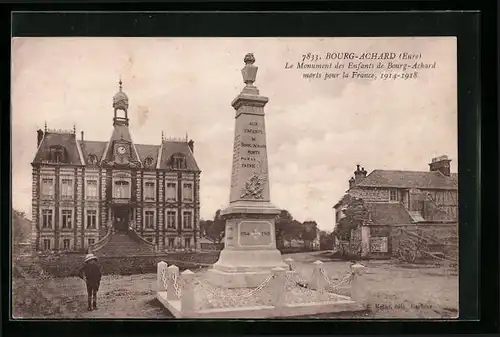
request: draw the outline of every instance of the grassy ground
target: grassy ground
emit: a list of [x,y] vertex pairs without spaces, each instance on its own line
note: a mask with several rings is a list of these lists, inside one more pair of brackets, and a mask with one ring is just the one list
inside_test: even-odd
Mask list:
[[[367,261],[362,263],[367,267],[363,280],[369,309],[363,313],[327,314],[313,316],[317,318],[449,318],[456,317],[458,310],[458,277],[449,273],[443,268],[401,265],[388,261]],[[31,281],[26,280],[22,282],[37,282],[36,289],[47,298],[45,306],[52,305],[52,307],[42,313],[35,313],[31,311],[26,299],[25,285],[13,282],[13,290],[14,303],[24,303],[13,308],[14,316],[20,318],[44,317],[49,318],[154,318],[163,319],[173,317],[159,303],[155,298],[156,286],[156,274],[144,274],[127,276],[104,276],[98,295],[98,310],[86,312],[86,294],[84,282],[78,278],[66,278]],[[312,262],[322,260],[325,271],[331,278],[341,278],[349,269],[350,262],[332,261],[323,254],[313,253],[289,254],[296,262],[296,268],[305,279],[312,271]]]

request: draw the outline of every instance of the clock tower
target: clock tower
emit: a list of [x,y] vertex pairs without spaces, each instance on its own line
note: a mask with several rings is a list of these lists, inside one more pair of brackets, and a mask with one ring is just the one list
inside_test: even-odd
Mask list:
[[130,153],[130,144],[129,144],[124,141],[120,140],[121,141],[116,141],[114,147],[114,154],[115,162],[118,164],[127,164],[129,163]]
[[128,105],[129,100],[127,95],[122,91],[122,82],[120,78],[119,83],[119,91],[114,95],[113,100],[114,115],[113,122],[113,126],[119,125],[123,125],[128,126],[128,109],[129,103]]
[[106,153],[102,162],[103,166],[114,167],[119,167],[122,169],[137,169],[143,166],[142,165],[132,139],[129,128],[128,110],[129,104],[129,99],[127,95],[123,90],[121,78],[119,81],[119,90],[113,97],[113,104],[112,104],[114,111],[113,123],[114,129],[110,140],[106,148]]

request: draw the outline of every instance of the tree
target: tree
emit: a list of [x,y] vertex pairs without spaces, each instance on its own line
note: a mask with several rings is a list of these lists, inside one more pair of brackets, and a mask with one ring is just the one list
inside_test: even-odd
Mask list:
[[12,213],[12,239],[15,244],[26,242],[30,240],[31,234],[31,223],[26,217],[24,212],[15,210],[13,208]]
[[290,231],[290,227],[291,227],[294,220],[291,214],[286,210],[282,210],[275,220],[275,225],[276,241],[278,244],[278,246],[283,246],[283,243],[286,238],[285,239],[286,234]]
[[210,240],[216,243],[220,243],[225,235],[225,220],[221,218],[221,211],[220,209],[216,211],[213,220],[200,220],[200,228],[202,231],[204,236]]
[[335,236],[341,240],[349,240],[350,236],[351,230],[357,228],[363,224],[367,220],[368,216],[368,211],[364,202],[362,198],[348,197],[349,202],[346,207],[343,211],[344,217],[340,219],[335,229]]
[[333,232],[321,231],[320,232],[320,250],[330,250],[333,248],[334,240],[333,241],[334,234]]
[[312,242],[316,239],[318,230],[317,223],[314,221],[305,221],[302,226],[302,235],[301,235],[304,242],[304,245],[310,247],[312,246]]
[[302,239],[302,223],[294,219],[292,215],[286,210],[282,210],[280,214],[276,217],[275,221],[275,225],[276,237],[277,245],[283,247],[284,245],[284,241],[289,241],[291,244],[291,240],[296,239]]

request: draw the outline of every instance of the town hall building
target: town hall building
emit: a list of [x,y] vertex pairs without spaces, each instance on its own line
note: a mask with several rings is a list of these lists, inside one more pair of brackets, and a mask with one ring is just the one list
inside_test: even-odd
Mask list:
[[160,250],[175,249],[194,249],[197,244],[200,213],[200,170],[194,157],[194,141],[189,139],[163,139],[159,145],[135,144],[130,134],[128,113],[129,99],[122,89],[123,82],[119,81],[119,91],[113,96],[113,132],[109,141],[97,141],[85,140],[83,130],[78,138],[75,127],[70,131],[45,129],[37,131],[37,150],[32,165],[32,207],[33,233],[32,242],[36,251],[79,251],[94,247],[101,241],[113,235],[131,236]]

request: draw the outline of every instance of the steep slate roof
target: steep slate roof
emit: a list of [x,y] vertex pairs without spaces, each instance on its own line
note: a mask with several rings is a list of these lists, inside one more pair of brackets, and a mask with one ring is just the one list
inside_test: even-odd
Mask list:
[[374,202],[372,203],[369,202],[365,204],[369,212],[373,224],[380,225],[388,225],[409,224],[414,222],[412,218],[408,212],[402,204],[398,203],[387,203],[383,202],[379,203]]
[[[144,165],[144,160],[148,157],[153,158],[153,163],[152,167],[157,168],[158,155],[161,147],[160,145],[134,144],[131,139],[130,133],[127,127],[117,125],[114,129],[110,142],[102,141],[77,140],[75,134],[69,133],[55,133],[47,132],[44,137],[36,154],[33,163],[40,163],[45,160],[49,160],[49,150],[51,146],[57,145],[62,146],[66,149],[68,157],[68,163],[72,165],[82,165],[78,151],[78,144],[80,147],[84,162],[87,163],[89,154],[95,154],[99,162],[103,155],[107,149],[106,158],[112,155],[112,142],[121,139],[132,142],[132,157],[135,158],[135,153],[134,146],[137,151],[140,160]],[[183,154],[186,159],[187,170],[192,171],[200,171],[193,154],[187,142],[181,141],[163,141],[163,146],[160,161],[160,169],[168,169],[168,162],[171,156],[178,153]]]
[[65,148],[67,154],[68,164],[75,165],[81,165],[80,154],[79,156],[76,139],[76,135],[72,133],[58,133],[46,132],[43,137],[42,141],[33,161],[33,163],[40,163],[44,161],[49,160],[50,151],[50,147],[55,146],[61,146]]
[[374,170],[363,180],[353,187],[382,187],[405,188],[430,189],[442,189],[446,190],[458,188],[458,176],[455,172],[448,177],[437,171],[430,172],[407,171],[377,170]]
[[153,163],[152,167],[156,168],[157,161],[158,157],[158,152],[161,146],[157,145],[153,145],[135,144],[135,146],[139,155],[141,161],[144,165],[146,157],[150,157],[153,159]]
[[91,153],[92,154],[96,155],[98,160],[101,158],[104,151],[106,147],[107,142],[99,141],[89,141],[85,140],[83,141],[78,141],[82,150],[82,152],[85,162],[88,162],[88,157]]
[[187,170],[194,171],[200,171],[198,166],[194,158],[194,156],[187,142],[175,141],[163,141],[163,148],[161,156],[161,161],[160,168],[165,169],[168,167],[168,163],[171,156],[177,153],[183,154],[186,158],[186,162]]

